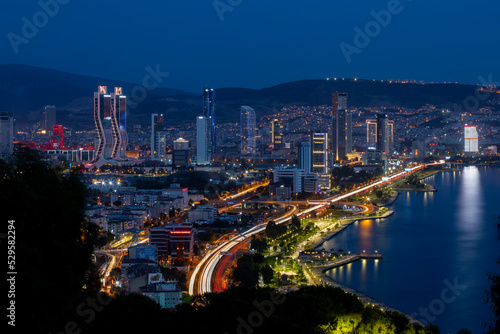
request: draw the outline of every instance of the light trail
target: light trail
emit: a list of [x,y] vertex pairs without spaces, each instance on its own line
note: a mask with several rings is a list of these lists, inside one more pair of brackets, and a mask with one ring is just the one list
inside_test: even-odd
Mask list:
[[[221,253],[227,252],[241,242],[253,235],[261,232],[266,228],[267,224],[263,223],[249,229],[239,235],[232,238],[213,249],[202,259],[193,272],[189,284],[189,294],[192,295],[196,293],[200,294],[212,292],[212,280],[215,271],[220,260],[223,256]],[[375,182],[371,184],[342,195],[328,198],[322,201],[330,203],[323,204],[319,204],[303,211],[297,213],[297,207],[292,211],[287,213],[281,218],[275,220],[276,224],[280,224],[290,220],[293,214],[300,216],[342,200],[358,193],[363,192],[376,186],[381,185],[390,181],[419,170],[428,166],[444,164],[443,162],[417,166],[391,176],[387,176],[387,180]],[[201,274],[199,278],[197,277],[201,269]],[[195,292],[195,284],[197,289]],[[198,284],[195,283],[198,279]]]

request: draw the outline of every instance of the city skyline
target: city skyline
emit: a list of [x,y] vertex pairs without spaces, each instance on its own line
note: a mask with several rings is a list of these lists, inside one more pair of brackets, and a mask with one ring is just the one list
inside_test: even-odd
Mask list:
[[500,334],[500,214],[497,203],[500,186],[500,37],[497,20],[500,3],[488,1],[435,2],[430,0],[344,1],[284,1],[202,0],[144,3],[105,1],[36,0],[2,4],[0,71],[0,194],[3,207],[7,293],[4,319],[9,329],[24,333],[142,333],[163,331],[189,333],[325,333]]

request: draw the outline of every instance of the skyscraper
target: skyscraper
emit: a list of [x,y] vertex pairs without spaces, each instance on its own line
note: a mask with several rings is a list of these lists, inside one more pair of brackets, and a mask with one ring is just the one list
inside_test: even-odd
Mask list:
[[282,148],[284,143],[283,140],[283,123],[279,120],[274,118],[271,122],[271,147],[274,149],[280,149]]
[[331,149],[333,153],[333,158],[335,161],[344,160],[347,154],[352,152],[352,113],[347,108],[347,93],[339,93],[337,92],[332,94],[332,132]]
[[323,174],[328,174],[328,133],[313,133],[311,140],[311,149],[312,147],[311,156],[311,163],[312,161],[311,170],[312,173]]
[[303,141],[300,143],[299,150],[299,159],[298,168],[300,169],[304,169],[306,175],[311,173],[311,165],[312,167],[311,158],[311,143],[308,139],[308,141]]
[[393,148],[393,141],[394,121],[388,119],[388,116],[385,114],[378,114],[376,119],[366,119],[367,129],[367,147],[383,152],[390,154]]
[[126,96],[122,95],[122,87],[115,87],[114,93],[108,93],[107,86],[98,86],[98,92],[94,92],[94,117],[97,133],[96,165],[100,166],[111,160],[119,160],[126,159],[126,147],[128,143],[126,129]]
[[367,148],[375,149],[376,148],[377,138],[377,121],[372,119],[368,119],[366,120],[367,130]]
[[47,134],[52,134],[53,132],[53,127],[56,123],[56,107],[52,105],[48,105],[44,107],[44,117],[43,130],[45,130]]
[[113,146],[112,155],[114,159],[127,159],[126,155],[126,151],[128,143],[128,137],[126,129],[126,111],[127,103],[126,96],[122,94],[122,87],[115,87],[112,95],[113,111],[112,121],[113,135],[114,139]]
[[388,155],[390,151],[389,146],[390,141],[389,139],[389,135],[388,116],[385,114],[378,113],[380,114],[377,114],[377,143],[376,147],[378,151],[384,152]]
[[241,154],[252,154],[252,155],[256,153],[256,118],[254,109],[247,106],[241,106],[240,115],[240,126],[241,148]]
[[210,133],[210,149],[212,153],[215,153],[216,145],[216,139],[215,116],[215,94],[214,90],[205,86],[204,89],[204,93],[203,116],[210,118],[210,125],[209,129]]
[[318,178],[319,186],[322,189],[329,189],[331,184],[330,180],[330,176],[328,172],[328,133],[313,133],[311,137],[311,173],[316,174]]
[[335,113],[337,110],[342,109],[347,109],[347,100],[348,94],[346,93],[342,93],[336,92],[332,94],[332,102],[333,112]]
[[111,123],[112,111],[111,95],[107,91],[107,86],[98,86],[98,92],[94,92],[94,118],[96,126],[97,134],[96,157],[97,161],[105,165],[106,160],[111,159],[112,145],[113,138],[112,137]]
[[190,164],[189,149],[189,141],[182,138],[173,141],[173,165],[176,166],[186,166]]
[[155,114],[157,113],[151,115],[151,159],[156,160],[162,160],[166,159],[166,131],[165,122],[163,114]]
[[0,115],[0,156],[4,156],[10,154],[12,154],[13,150],[14,125],[14,118],[7,112],[1,112]]
[[474,126],[470,126],[466,124],[464,128],[464,150],[465,154],[473,154],[477,153],[478,149],[478,135],[477,128]]
[[210,141],[211,143],[210,132],[211,119],[204,116],[198,116],[197,118],[196,129],[197,133],[196,137],[197,141],[196,156],[198,165],[203,165],[210,164],[211,160],[211,148]]

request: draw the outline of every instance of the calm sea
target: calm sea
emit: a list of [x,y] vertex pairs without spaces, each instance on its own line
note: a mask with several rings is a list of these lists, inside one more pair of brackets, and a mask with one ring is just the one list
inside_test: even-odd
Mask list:
[[474,333],[481,333],[485,330],[482,324],[492,320],[492,313],[486,301],[485,291],[489,286],[487,272],[499,272],[497,264],[500,254],[500,246],[496,217],[500,215],[500,168],[484,167],[465,167],[462,171],[441,173],[426,179],[425,182],[436,186],[439,191],[432,193],[402,192],[391,208],[395,213],[387,219],[356,222],[324,245],[325,249],[341,249],[352,252],[382,253],[385,259],[378,261],[360,261],[327,272],[331,277],[388,305],[415,316],[424,322],[438,325],[443,333],[455,333],[462,328],[468,328]]

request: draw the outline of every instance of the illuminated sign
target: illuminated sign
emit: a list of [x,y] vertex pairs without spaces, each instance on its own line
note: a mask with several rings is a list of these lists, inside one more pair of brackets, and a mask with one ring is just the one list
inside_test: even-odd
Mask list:
[[99,86],[99,89],[98,90],[100,94],[106,94],[107,92],[107,86]]
[[187,235],[191,234],[191,231],[171,231],[170,233],[173,235]]
[[388,177],[382,177],[381,180],[384,181],[388,181],[391,179]]

